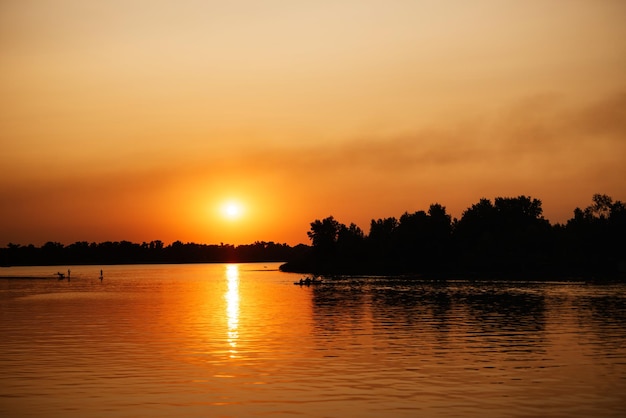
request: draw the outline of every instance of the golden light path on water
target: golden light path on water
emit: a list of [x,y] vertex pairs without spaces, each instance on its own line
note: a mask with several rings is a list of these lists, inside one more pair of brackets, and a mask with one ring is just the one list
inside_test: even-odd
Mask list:
[[225,293],[228,329],[228,342],[230,346],[230,357],[232,358],[236,357],[237,351],[237,343],[239,336],[238,332],[239,316],[239,270],[238,265],[234,264],[226,265],[227,288],[227,292]]
[[300,275],[279,272],[277,263],[261,270],[258,264],[214,264],[109,266],[101,283],[93,266],[72,267],[72,281],[57,281],[48,267],[9,267],[1,274],[49,279],[0,279],[0,417],[179,416],[194,418],[267,416],[338,417],[494,417],[509,416],[626,417],[626,327],[626,285],[621,284],[497,281],[433,283],[402,278],[365,277],[357,278],[338,277],[314,288],[291,285]]

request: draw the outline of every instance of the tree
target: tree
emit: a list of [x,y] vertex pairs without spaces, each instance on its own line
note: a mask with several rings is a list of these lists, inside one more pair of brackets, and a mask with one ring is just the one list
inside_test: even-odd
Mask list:
[[41,248],[41,257],[45,264],[52,265],[56,265],[65,264],[64,255],[64,248],[63,244],[56,242],[46,242]]
[[321,220],[316,220],[310,224],[311,228],[307,235],[312,242],[313,250],[313,255],[315,259],[316,268],[322,272],[329,269],[335,268],[336,250],[336,246],[338,235],[342,225],[331,216]]
[[490,200],[482,199],[465,212],[455,226],[455,239],[460,262],[463,267],[481,271],[522,273],[541,269],[545,261],[549,257],[550,225],[542,216],[541,200],[523,196],[512,198],[497,197],[493,205]]
[[591,205],[584,209],[576,208],[574,212],[574,217],[568,221],[565,228],[563,241],[565,246],[564,255],[564,261],[571,265],[574,270],[591,275],[601,274],[606,276],[626,271],[626,206],[620,201],[614,201],[610,196],[603,194],[593,194]]
[[590,216],[601,219],[608,219],[610,215],[613,205],[613,200],[610,196],[603,194],[594,194],[592,198],[592,205],[585,210]]
[[313,247],[326,250],[333,248],[341,225],[331,215],[321,221],[320,220],[316,220],[310,224],[311,228],[307,235],[312,242]]
[[428,212],[428,226],[427,239],[430,244],[426,253],[430,271],[446,269],[444,265],[451,256],[451,243],[452,225],[451,216],[447,214],[445,206],[436,203],[430,205]]
[[374,265],[374,270],[392,270],[396,264],[397,255],[395,241],[396,230],[398,226],[397,218],[392,217],[375,220],[371,219],[370,230],[367,241],[370,263]]
[[392,238],[395,231],[398,226],[398,222],[396,218],[392,217],[388,218],[374,220],[372,218],[370,225],[369,239],[373,242],[379,243],[383,245],[387,245],[391,243]]
[[418,211],[409,215],[407,211],[401,216],[397,226],[391,232],[393,235],[392,248],[394,263],[401,266],[405,270],[415,270],[423,266],[427,258],[425,253],[430,244],[428,241],[429,218],[425,211]]
[[344,224],[340,224],[337,234],[337,245],[340,247],[355,247],[361,245],[364,240],[364,234],[360,227],[353,223],[351,223],[347,228]]
[[495,249],[493,244],[495,231],[495,209],[491,201],[485,198],[481,198],[478,203],[474,204],[462,213],[461,219],[456,221],[453,226],[453,238],[457,260],[462,270],[482,270],[486,269],[489,263],[495,256]]
[[337,238],[336,246],[337,250],[337,257],[340,259],[344,269],[357,270],[366,262],[365,241],[365,237],[363,232],[360,227],[353,223],[352,223],[347,227],[340,223]]

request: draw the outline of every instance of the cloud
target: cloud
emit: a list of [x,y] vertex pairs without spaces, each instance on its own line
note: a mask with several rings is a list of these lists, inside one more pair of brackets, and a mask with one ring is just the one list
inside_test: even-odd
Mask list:
[[604,135],[620,142],[626,142],[626,88],[625,90],[608,97],[603,100],[595,102],[590,105],[575,112],[571,126],[574,129],[589,135]]
[[256,195],[270,207],[280,207],[286,220],[288,207],[290,221],[304,225],[316,217],[332,214],[346,222],[355,222],[365,227],[369,219],[381,216],[394,216],[406,211],[423,209],[437,201],[447,206],[455,216],[481,197],[526,194],[543,199],[547,217],[554,221],[565,221],[575,206],[585,206],[593,193],[607,193],[620,200],[626,200],[626,96],[625,90],[591,103],[575,106],[568,103],[565,97],[556,95],[537,95],[493,114],[470,120],[438,124],[397,135],[356,137],[331,144],[297,143],[282,146],[257,144],[190,156],[188,149],[154,163],[122,164],[106,171],[87,171],[24,182],[6,176],[1,185],[0,215],[5,219],[0,231],[5,236],[20,236],[27,230],[33,237],[47,228],[49,239],[57,239],[68,225],[89,229],[114,230],[155,230],[166,221],[174,232],[177,220],[189,217],[186,206],[196,206],[209,196],[232,189]]
[[[516,178],[523,174],[538,178],[556,175],[582,176],[598,167],[612,166],[613,170],[621,170],[618,164],[626,165],[626,94],[622,92],[582,107],[566,106],[563,98],[555,95],[540,95],[529,98],[489,118],[444,126],[435,126],[412,133],[386,137],[363,137],[333,144],[299,146],[278,148],[250,149],[236,156],[242,166],[246,166],[261,175],[268,172],[290,173],[307,178],[325,178],[343,174],[347,176],[383,176],[393,181],[406,176],[421,178],[420,172],[458,178],[467,176],[500,177],[504,182],[509,175]],[[337,177],[336,182],[348,181]]]

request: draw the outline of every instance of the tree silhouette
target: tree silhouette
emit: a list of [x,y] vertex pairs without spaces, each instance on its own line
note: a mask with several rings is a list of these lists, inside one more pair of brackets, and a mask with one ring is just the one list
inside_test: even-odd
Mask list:
[[464,211],[460,219],[452,221],[444,206],[437,203],[430,205],[428,212],[405,213],[398,219],[391,217],[371,221],[369,234],[365,236],[357,225],[344,226],[332,217],[312,222],[308,235],[312,242],[312,253],[300,252],[298,261],[285,264],[283,270],[335,273],[374,273],[379,274],[422,273],[434,278],[453,275],[469,277],[477,275],[484,277],[564,277],[586,275],[612,276],[626,272],[624,237],[626,233],[626,207],[619,201],[615,202],[607,195],[594,195],[592,205],[583,210],[577,208],[567,225],[551,225],[543,216],[542,201],[527,196],[509,197],[496,197],[493,201],[483,198]]
[[335,220],[332,216],[311,222],[308,234],[312,246],[300,245],[292,247],[287,245],[261,241],[236,247],[228,244],[210,245],[176,241],[166,247],[161,240],[138,244],[127,241],[95,243],[79,242],[66,246],[57,242],[50,241],[39,247],[9,243],[6,248],[0,248],[0,264],[5,265],[31,265],[228,262],[279,261],[288,260],[281,270],[315,273],[370,273],[381,274],[420,273],[432,278],[451,276],[464,277],[545,277],[626,278],[626,205],[603,194],[594,194],[590,205],[583,209],[575,208],[573,216],[565,225],[557,224],[553,226],[544,218],[541,201],[527,196],[509,197],[496,197],[493,201],[483,198],[464,211],[460,219],[452,220],[445,207],[437,203],[430,205],[428,211],[406,212],[398,219],[394,217],[371,220],[368,236],[354,222],[347,226]]
[[2,266],[19,265],[69,265],[92,264],[132,264],[155,263],[192,263],[285,261],[297,254],[303,254],[306,249],[299,246],[293,248],[286,244],[279,244],[272,242],[258,242],[248,245],[235,246],[227,244],[213,245],[190,243],[185,243],[177,241],[166,247],[161,240],[138,244],[127,241],[116,242],[88,243],[83,241],[64,246],[59,243],[49,242],[39,248],[32,245],[24,246],[17,244],[9,244],[7,248],[0,248],[0,262]]
[[339,229],[337,235],[336,249],[338,258],[342,260],[342,264],[349,266],[350,270],[355,269],[359,264],[364,262],[366,255],[365,236],[362,230],[356,224],[352,223],[347,227],[342,224],[339,225]]
[[369,233],[367,240],[369,263],[373,265],[375,270],[386,270],[390,271],[394,270],[394,259],[396,247],[395,242],[395,235],[398,224],[397,218],[392,217],[375,220],[371,220]]
[[427,238],[429,227],[429,218],[425,211],[420,211],[410,214],[406,212],[401,216],[397,227],[391,232],[394,237],[392,250],[395,255],[390,261],[401,265],[402,270],[416,270],[428,263],[428,249],[430,245]]
[[497,257],[497,246],[495,245],[497,232],[497,228],[495,223],[496,217],[496,210],[492,203],[489,199],[482,198],[475,204],[463,212],[461,219],[455,222],[454,227],[454,239],[456,246],[455,250],[461,269],[471,271],[482,270],[486,269],[490,262]]
[[310,224],[311,228],[307,233],[312,243],[313,249],[313,255],[315,259],[316,273],[326,272],[335,268],[334,264],[336,256],[336,246],[341,224],[331,216],[321,220],[316,220]]
[[626,206],[620,201],[615,201],[607,195],[595,194],[592,198],[592,203],[583,210],[579,208],[574,209],[574,217],[568,221],[565,229],[562,233],[562,240],[566,249],[566,260],[573,270],[583,272],[590,275],[601,275],[605,276],[614,272],[626,273]]
[[549,257],[547,244],[550,240],[550,223],[542,217],[541,201],[524,196],[513,198],[496,197],[494,205],[487,199],[482,199],[465,212],[455,226],[455,238],[458,244],[459,260],[462,268],[466,269],[496,273],[503,272],[524,273],[541,269],[545,257]]
[[449,269],[451,268],[445,264],[452,258],[451,250],[452,228],[452,222],[451,217],[446,211],[445,207],[437,203],[430,205],[428,212],[429,218],[427,235],[424,239],[430,243],[426,256],[428,261],[428,271],[432,273],[438,271]]
[[592,205],[586,208],[585,212],[589,217],[597,218],[602,220],[606,219],[610,217],[613,206],[613,201],[611,197],[607,195],[601,194],[594,194],[592,198]]

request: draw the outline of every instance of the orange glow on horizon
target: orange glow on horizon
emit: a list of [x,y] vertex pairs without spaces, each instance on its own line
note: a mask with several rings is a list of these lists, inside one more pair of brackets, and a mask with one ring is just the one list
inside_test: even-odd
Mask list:
[[95,2],[37,2],[8,1],[0,6],[0,62],[0,92],[0,245],[118,241],[148,241],[247,244],[259,241],[310,243],[306,235],[310,222],[332,215],[343,224],[355,223],[367,232],[370,220],[426,209],[432,203],[442,203],[454,218],[483,197],[527,195],[542,200],[545,217],[553,223],[568,221],[576,207],[586,207],[595,192],[626,202],[626,127],[623,122],[626,108],[626,3],[617,1],[574,2],[565,7],[557,0],[540,2],[396,2],[393,7],[377,2],[306,2],[285,6],[278,1],[262,7],[250,0],[235,4],[183,1],[184,7],[160,0],[152,1],[149,16],[139,3]]

